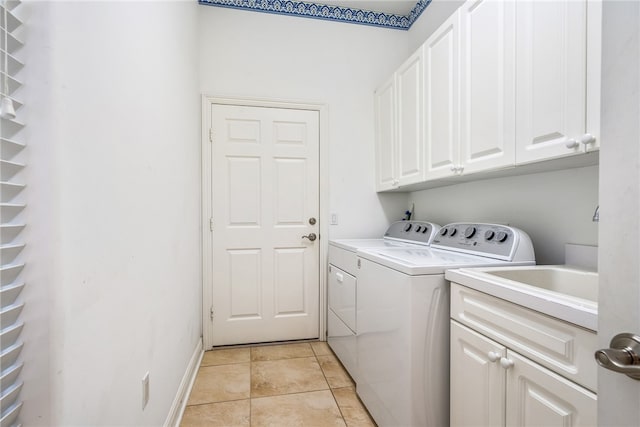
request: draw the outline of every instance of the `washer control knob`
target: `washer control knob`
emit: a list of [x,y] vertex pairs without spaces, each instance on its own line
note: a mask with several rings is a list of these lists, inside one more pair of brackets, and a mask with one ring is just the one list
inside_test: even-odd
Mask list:
[[424,226],[422,232],[423,234],[427,233],[428,229],[428,227],[426,226]]
[[450,231],[450,236],[452,236],[452,237],[456,235],[457,231],[457,229],[456,228],[452,228]]
[[476,228],[472,226],[468,227],[467,227],[464,232],[464,237],[470,239],[468,238],[472,238],[475,234],[476,232]]
[[448,229],[446,228],[442,228],[439,232],[440,235],[442,236],[446,236],[448,233]]
[[501,232],[503,231],[496,233],[496,240],[501,243],[506,241],[508,237],[508,234],[505,232]]
[[484,235],[485,239],[485,240],[489,241],[493,239],[495,235],[495,232],[491,230],[487,230]]
[[417,226],[415,230],[416,233],[418,233],[422,231],[422,226]]
[[412,229],[412,225],[413,224],[409,223],[405,226],[404,231],[406,232],[410,231]]

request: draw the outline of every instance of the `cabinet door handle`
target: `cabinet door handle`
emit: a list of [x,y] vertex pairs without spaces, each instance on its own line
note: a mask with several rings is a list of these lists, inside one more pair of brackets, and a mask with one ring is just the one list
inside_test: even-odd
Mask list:
[[464,170],[464,166],[460,165],[459,167],[458,165],[457,172],[460,176],[462,174]]
[[565,146],[569,149],[573,149],[578,147],[579,146],[579,142],[577,140],[573,139],[568,139],[565,144]]
[[500,364],[506,371],[514,366],[514,362],[511,360],[504,357],[500,358]]
[[344,278],[343,274],[339,273],[336,273],[336,277],[338,282],[343,284]]
[[500,354],[492,351],[489,351],[487,355],[488,360],[491,362],[496,362],[500,360],[501,356]]
[[458,168],[454,165],[453,164],[450,168],[451,172],[456,173],[457,173]]
[[584,145],[587,146],[587,145],[595,143],[596,139],[594,136],[588,133],[586,133],[580,138],[580,142]]

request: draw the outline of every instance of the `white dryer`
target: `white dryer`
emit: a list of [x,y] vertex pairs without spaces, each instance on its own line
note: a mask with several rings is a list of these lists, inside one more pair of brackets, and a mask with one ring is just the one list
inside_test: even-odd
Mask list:
[[529,237],[521,230],[503,225],[457,223],[444,226],[433,240],[430,247],[379,248],[361,249],[357,253],[360,264],[358,271],[356,356],[357,364],[357,393],[379,426],[430,426],[437,427],[449,425],[449,285],[444,276],[445,270],[452,268],[498,265],[535,265],[534,251]]
[[399,221],[391,224],[382,238],[374,239],[343,239],[329,241],[328,317],[327,321],[328,343],[336,355],[352,377],[357,383],[356,360],[356,295],[358,267],[357,251],[362,249],[385,248],[418,248],[427,246],[440,230],[440,226],[432,223],[421,221]]

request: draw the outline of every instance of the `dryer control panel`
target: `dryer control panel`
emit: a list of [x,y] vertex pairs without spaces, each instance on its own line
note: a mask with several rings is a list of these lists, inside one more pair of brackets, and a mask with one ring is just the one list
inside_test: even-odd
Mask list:
[[439,225],[423,221],[398,221],[393,223],[392,223],[384,235],[385,239],[397,240],[417,244],[429,245],[440,230],[441,230]]
[[478,223],[452,223],[442,227],[432,241],[432,247],[483,256],[510,261],[519,261],[535,260],[532,244],[527,234],[519,229],[503,225]]

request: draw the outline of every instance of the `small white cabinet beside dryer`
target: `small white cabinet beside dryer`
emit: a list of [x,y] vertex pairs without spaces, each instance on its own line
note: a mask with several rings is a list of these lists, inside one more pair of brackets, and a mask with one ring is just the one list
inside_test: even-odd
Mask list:
[[352,378],[356,379],[357,358],[356,353],[356,280],[357,257],[355,253],[330,244],[329,249],[328,310],[327,324],[328,335],[327,339],[330,346]]
[[453,283],[451,287],[450,417],[452,426],[476,425],[497,426],[584,426],[597,424],[596,365],[592,357],[596,342],[596,333],[484,293]]

